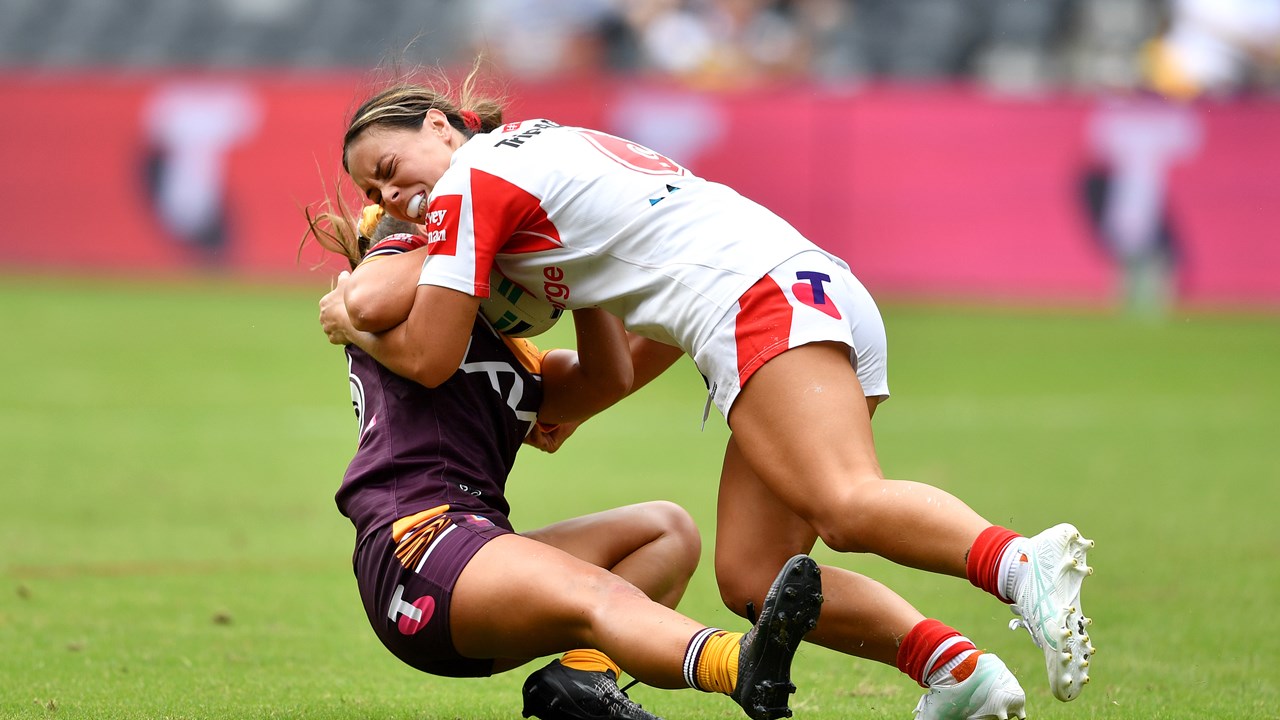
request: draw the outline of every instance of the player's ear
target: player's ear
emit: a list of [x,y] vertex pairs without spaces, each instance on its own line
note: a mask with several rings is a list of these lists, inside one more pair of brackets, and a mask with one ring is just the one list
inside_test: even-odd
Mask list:
[[427,111],[424,120],[424,129],[446,137],[450,132],[452,126],[444,112],[436,108],[432,108]]

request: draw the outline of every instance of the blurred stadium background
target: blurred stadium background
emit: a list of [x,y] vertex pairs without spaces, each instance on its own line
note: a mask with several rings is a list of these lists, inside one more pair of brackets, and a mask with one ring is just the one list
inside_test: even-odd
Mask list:
[[[16,271],[215,272],[248,275],[305,275],[317,255],[295,262],[301,207],[338,178],[337,145],[346,115],[389,65],[463,70],[483,50],[496,85],[512,102],[511,117],[541,116],[603,129],[644,142],[774,208],[820,243],[847,257],[863,280],[882,297],[935,297],[1099,304],[1118,299],[1137,312],[1158,314],[1174,303],[1263,307],[1280,306],[1280,28],[1280,0],[281,0],[0,0],[0,146],[7,161],[0,192],[0,267]],[[45,220],[84,207],[112,241],[88,233],[44,243]]]

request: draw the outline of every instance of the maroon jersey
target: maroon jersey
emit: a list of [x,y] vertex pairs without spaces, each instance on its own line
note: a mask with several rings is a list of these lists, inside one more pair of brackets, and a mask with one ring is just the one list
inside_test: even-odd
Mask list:
[[433,389],[394,374],[355,346],[346,347],[352,396],[359,427],[358,447],[335,497],[339,508],[354,523],[359,541],[373,531],[400,518],[447,503],[453,512],[475,513],[509,529],[509,505],[503,491],[522,441],[535,419],[542,399],[541,377],[526,370],[505,343],[485,320],[477,315],[463,363],[450,379]]

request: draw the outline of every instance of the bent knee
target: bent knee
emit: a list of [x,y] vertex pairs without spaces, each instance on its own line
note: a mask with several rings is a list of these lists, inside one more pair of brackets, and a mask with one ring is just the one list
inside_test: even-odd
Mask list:
[[682,534],[691,534],[696,537],[698,532],[694,521],[690,513],[680,505],[671,501],[661,500],[656,500],[640,503],[638,507],[665,533]]
[[[744,562],[731,566],[723,562],[717,562],[716,571],[717,584],[721,599],[725,607],[740,617],[752,619],[759,613],[764,599],[779,570],[790,556],[790,554],[774,563],[768,562],[758,558],[752,562]],[[748,606],[753,606],[753,610],[749,611]]]
[[643,503],[645,516],[653,522],[658,532],[658,537],[668,549],[672,556],[669,560],[692,575],[703,555],[703,540],[692,515],[680,505],[664,500]]
[[639,588],[622,578],[606,571],[592,582],[578,587],[568,597],[574,605],[573,613],[582,624],[582,629],[588,629],[594,637],[599,637],[601,632],[614,625],[620,617],[628,617],[632,616],[638,603],[644,606],[652,605],[654,601]]
[[876,496],[884,487],[874,479],[852,484],[842,492],[812,510],[806,518],[824,544],[834,551],[856,553],[867,552],[870,547],[868,536],[882,520],[876,516],[883,499]]

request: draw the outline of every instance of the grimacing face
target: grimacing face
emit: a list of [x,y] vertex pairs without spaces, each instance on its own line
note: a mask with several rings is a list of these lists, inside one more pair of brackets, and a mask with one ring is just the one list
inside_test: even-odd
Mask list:
[[369,127],[351,142],[347,150],[348,172],[353,181],[369,201],[381,205],[392,217],[416,224],[424,224],[428,195],[449,166],[453,151],[460,145],[461,135],[448,122],[443,113],[431,109],[419,130],[375,126]]

